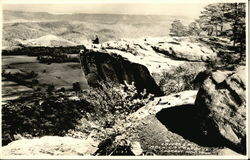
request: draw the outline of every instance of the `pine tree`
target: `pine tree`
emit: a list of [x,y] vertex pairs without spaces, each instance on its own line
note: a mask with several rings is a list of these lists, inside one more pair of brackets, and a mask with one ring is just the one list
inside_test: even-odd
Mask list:
[[201,31],[201,30],[198,26],[196,22],[191,22],[188,27],[188,34],[190,35],[199,36]]
[[211,4],[207,5],[204,9],[205,10],[201,12],[201,16],[200,16],[198,21],[201,27],[204,31],[207,31],[207,35],[211,36],[214,32],[215,30],[215,35],[217,36],[219,35],[218,32],[219,27],[221,27],[221,31],[220,29],[221,33],[223,29],[223,24],[224,20],[223,17],[224,11],[223,13],[224,8],[222,3],[214,3],[216,4]]
[[229,34],[230,38],[233,42],[233,45],[235,49],[235,52],[239,52],[240,53],[240,57],[239,61],[242,60],[243,57],[245,53],[246,45],[245,46],[246,40],[246,16],[245,7],[246,7],[245,3],[229,3],[225,4],[226,11],[224,14],[228,23],[230,23],[231,27],[232,28],[228,31],[232,34]]
[[[233,46],[235,50],[236,53],[240,53],[240,57],[239,61],[241,61],[245,53],[246,45],[245,46],[246,40],[246,13],[245,9],[246,7],[245,3],[214,3],[216,4],[211,4],[207,5],[201,13],[201,15],[197,21],[199,24],[201,29],[205,31],[207,31],[207,35],[209,36],[213,35],[214,30],[216,36],[227,36],[232,42],[233,40]],[[230,28],[226,30],[223,28],[224,24],[229,24]],[[220,30],[218,30],[219,28],[220,26]]]
[[170,34],[172,36],[185,36],[187,35],[187,31],[186,27],[182,24],[180,20],[174,20],[172,24],[171,23]]
[[245,11],[245,3],[227,3],[229,4],[225,4],[226,8],[226,12],[224,15],[226,18],[227,22],[231,24],[231,31],[232,33],[231,38],[234,42],[234,47],[238,42],[241,43],[245,41],[245,26],[246,28],[245,19],[246,14]]

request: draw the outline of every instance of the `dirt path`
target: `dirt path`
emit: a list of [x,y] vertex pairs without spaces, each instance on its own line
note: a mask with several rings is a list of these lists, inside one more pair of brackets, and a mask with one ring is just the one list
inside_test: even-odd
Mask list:
[[181,136],[170,131],[154,116],[156,115],[150,115],[146,117],[145,117],[137,127],[137,139],[138,137],[140,143],[143,150],[147,151],[146,155],[147,154],[152,155],[157,153],[157,155],[212,155],[217,154],[217,152],[219,148],[205,147],[200,146],[190,141],[185,139]]
[[[195,96],[196,98],[197,91],[193,91],[189,90],[191,91],[186,91],[159,98],[157,98],[146,106],[138,110],[138,111],[131,115],[132,119],[136,122],[135,128],[127,132],[131,135],[136,135],[132,138],[134,142],[135,141],[139,141],[142,149],[147,152],[144,154],[155,155],[153,154],[160,155],[217,155],[217,152],[222,148],[211,147],[207,147],[201,146],[192,141],[188,140],[184,138],[180,135],[167,128],[162,122],[157,119],[157,113],[158,113],[165,109],[174,109],[178,114],[171,112],[167,113],[169,114],[164,113],[165,118],[173,124],[173,126],[180,127],[185,127],[182,125],[187,125],[186,120],[189,124],[191,126],[185,126],[188,133],[190,127],[190,134],[192,134],[195,126],[192,126],[193,118],[192,109],[190,104],[194,104]],[[186,122],[179,122],[183,119]],[[187,114],[187,116],[184,115]]]

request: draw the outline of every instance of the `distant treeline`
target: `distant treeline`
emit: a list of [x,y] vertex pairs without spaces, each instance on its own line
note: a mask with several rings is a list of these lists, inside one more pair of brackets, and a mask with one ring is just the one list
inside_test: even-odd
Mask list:
[[53,47],[35,46],[30,47],[26,46],[22,46],[21,48],[16,48],[12,50],[2,50],[2,55],[20,55],[37,56],[51,56],[61,54],[78,54],[80,50],[84,48],[84,46],[83,45],[80,45],[76,46],[70,46],[62,47],[64,46],[57,47]]
[[73,62],[79,62],[79,57],[77,56],[69,56],[66,54],[55,54],[52,56],[37,56],[37,61],[38,59],[39,63],[45,63],[49,64],[54,63],[58,63]]

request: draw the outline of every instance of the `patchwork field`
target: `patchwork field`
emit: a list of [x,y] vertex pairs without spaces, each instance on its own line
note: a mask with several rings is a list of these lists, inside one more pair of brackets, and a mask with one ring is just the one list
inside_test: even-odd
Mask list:
[[[37,86],[54,85],[57,90],[63,87],[66,89],[71,89],[74,82],[79,82],[82,89],[87,88],[87,83],[84,75],[82,71],[79,63],[69,62],[71,63],[53,63],[49,65],[40,63],[36,60],[36,57],[22,56],[2,56],[2,64],[3,72],[8,73],[14,74],[18,73],[22,74],[34,72],[37,76],[35,77],[38,82]],[[2,82],[2,91],[3,101],[15,98],[17,98],[20,93],[28,92],[33,91],[31,87],[11,81],[3,77]]]
[[34,62],[33,63],[37,62],[36,57],[22,56],[2,56],[2,63],[3,69],[6,68],[7,65],[10,65],[24,63],[30,63]]

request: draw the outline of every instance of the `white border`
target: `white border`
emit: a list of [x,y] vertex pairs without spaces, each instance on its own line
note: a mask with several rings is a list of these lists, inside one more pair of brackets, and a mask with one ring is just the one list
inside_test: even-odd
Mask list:
[[62,4],[60,3],[69,4],[85,4],[92,3],[90,4],[99,3],[213,3],[220,2],[224,3],[237,2],[247,2],[247,0],[52,0],[54,1],[48,0],[1,0],[3,4],[49,4],[47,3],[56,4]]
[[[0,0],[1,4],[0,5],[0,19],[2,22],[2,4],[59,4],[86,4],[105,3],[109,4],[110,3],[213,3],[220,2],[224,3],[237,2],[242,2],[246,3],[246,60],[246,65],[247,69],[246,78],[247,81],[246,86],[247,89],[246,94],[247,99],[246,100],[246,104],[247,110],[246,114],[247,118],[247,123],[246,121],[247,128],[246,132],[247,138],[247,155],[245,156],[207,156],[31,156],[13,156],[3,157],[0,151],[0,158],[3,159],[235,159],[233,160],[240,159],[246,159],[250,158],[249,155],[249,144],[250,140],[248,136],[249,130],[249,107],[248,103],[249,99],[249,78],[248,72],[249,62],[250,58],[248,54],[249,52],[249,33],[248,35],[249,23],[248,19],[249,17],[249,5],[247,0]],[[2,41],[2,32],[0,34],[0,38]],[[2,70],[2,64],[1,66],[2,61],[0,63],[1,72]],[[2,30],[2,23],[0,23],[1,29]],[[0,46],[2,49],[2,42]],[[0,91],[2,88],[0,84]],[[3,117],[1,113],[0,118]],[[0,92],[0,97],[2,95]],[[2,59],[1,54],[0,57]],[[1,81],[1,75],[0,78]],[[1,118],[0,121],[1,123]]]

